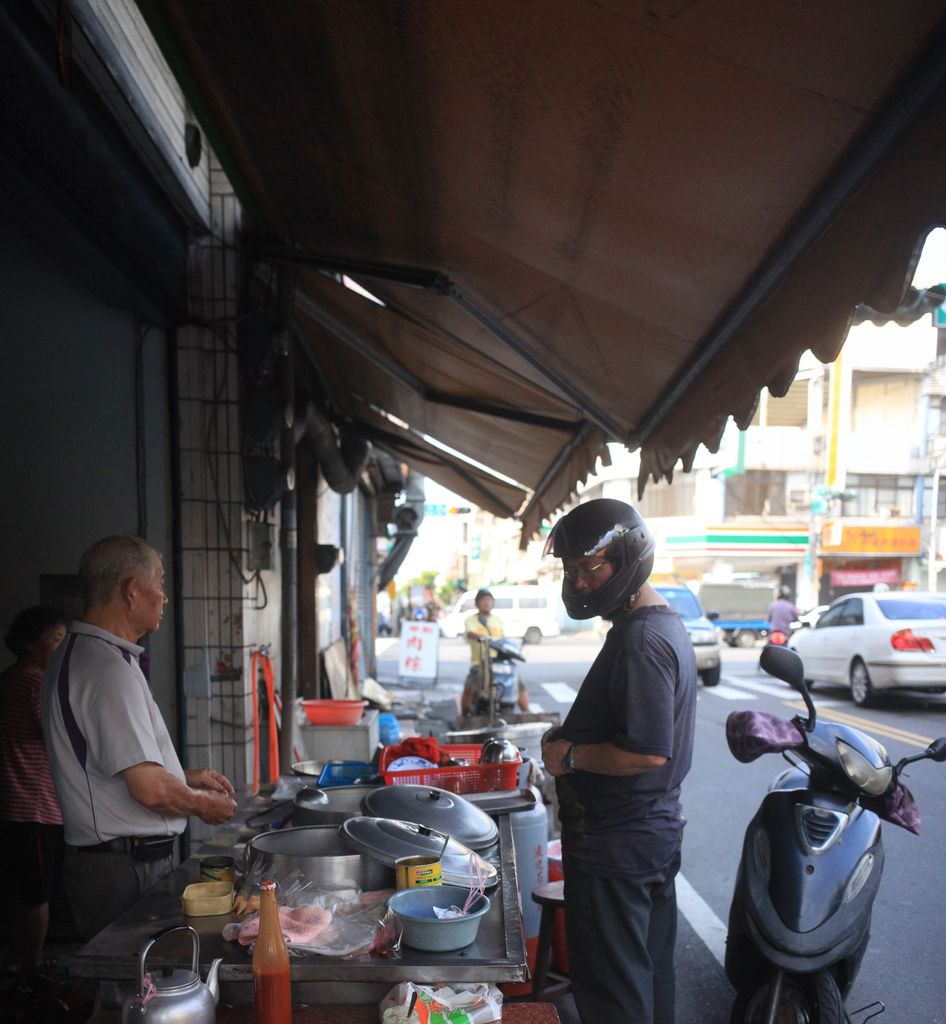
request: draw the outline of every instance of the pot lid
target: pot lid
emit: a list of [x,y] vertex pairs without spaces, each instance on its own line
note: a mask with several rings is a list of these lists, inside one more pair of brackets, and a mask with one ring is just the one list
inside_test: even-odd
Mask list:
[[307,787],[302,789],[295,794],[293,802],[297,808],[325,808],[329,803],[329,798],[326,791],[316,788]]
[[[391,867],[402,857],[421,855],[439,857],[446,835],[424,825],[388,818],[359,817],[349,819],[340,826],[339,833],[348,844],[359,851]],[[444,883],[469,887],[471,859],[483,874],[485,888],[490,889],[498,883],[498,874],[496,868],[466,846],[451,838],[442,858],[442,876]]]
[[436,787],[416,785],[382,786],[366,795],[363,801],[364,813],[372,817],[396,819],[427,826],[453,838],[473,850],[482,850],[496,843],[498,839],[498,826],[485,812],[461,796]]

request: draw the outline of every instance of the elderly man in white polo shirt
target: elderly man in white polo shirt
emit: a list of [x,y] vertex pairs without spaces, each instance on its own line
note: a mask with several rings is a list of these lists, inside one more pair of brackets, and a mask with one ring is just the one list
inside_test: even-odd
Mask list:
[[224,776],[209,768],[183,770],[138,660],[144,649],[136,642],[146,633],[158,629],[166,601],[160,555],[141,538],[126,535],[103,538],[82,555],[79,568],[85,604],[83,618],[72,625],[45,672],[42,697],[43,726],[53,779],[64,821],[66,845],[65,886],[78,929],[86,939],[97,933],[172,870],[173,843],[192,814],[213,825],[228,820],[234,812],[233,786]]

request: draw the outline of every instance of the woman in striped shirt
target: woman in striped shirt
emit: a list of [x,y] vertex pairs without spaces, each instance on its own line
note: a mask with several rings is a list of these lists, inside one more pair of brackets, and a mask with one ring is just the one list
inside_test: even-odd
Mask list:
[[62,863],[63,838],[62,819],[52,782],[41,728],[40,692],[43,673],[53,653],[65,635],[67,622],[61,611],[45,607],[32,607],[17,614],[4,640],[16,658],[16,662],[0,674],[0,858],[7,886],[11,886],[19,911],[3,966],[3,973],[25,972],[40,967],[49,917],[49,898],[52,879]]

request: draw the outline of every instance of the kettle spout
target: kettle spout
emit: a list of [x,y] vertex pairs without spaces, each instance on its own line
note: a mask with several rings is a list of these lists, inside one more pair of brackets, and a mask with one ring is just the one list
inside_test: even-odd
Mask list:
[[218,976],[219,968],[223,958],[217,958],[212,961],[206,980],[206,985],[216,1005],[219,1000],[219,991]]

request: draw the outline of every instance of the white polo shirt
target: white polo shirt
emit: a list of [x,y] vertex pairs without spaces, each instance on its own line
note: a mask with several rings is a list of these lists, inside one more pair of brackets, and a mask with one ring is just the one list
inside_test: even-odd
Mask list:
[[93,845],[118,837],[181,834],[187,822],[185,817],[166,817],[142,806],[131,797],[121,772],[128,767],[145,762],[157,763],[184,782],[184,773],[165,724],[137,660],[144,648],[79,620],[73,623],[46,670],[42,691],[43,730],[54,784],[63,816],[66,843],[73,846]]

